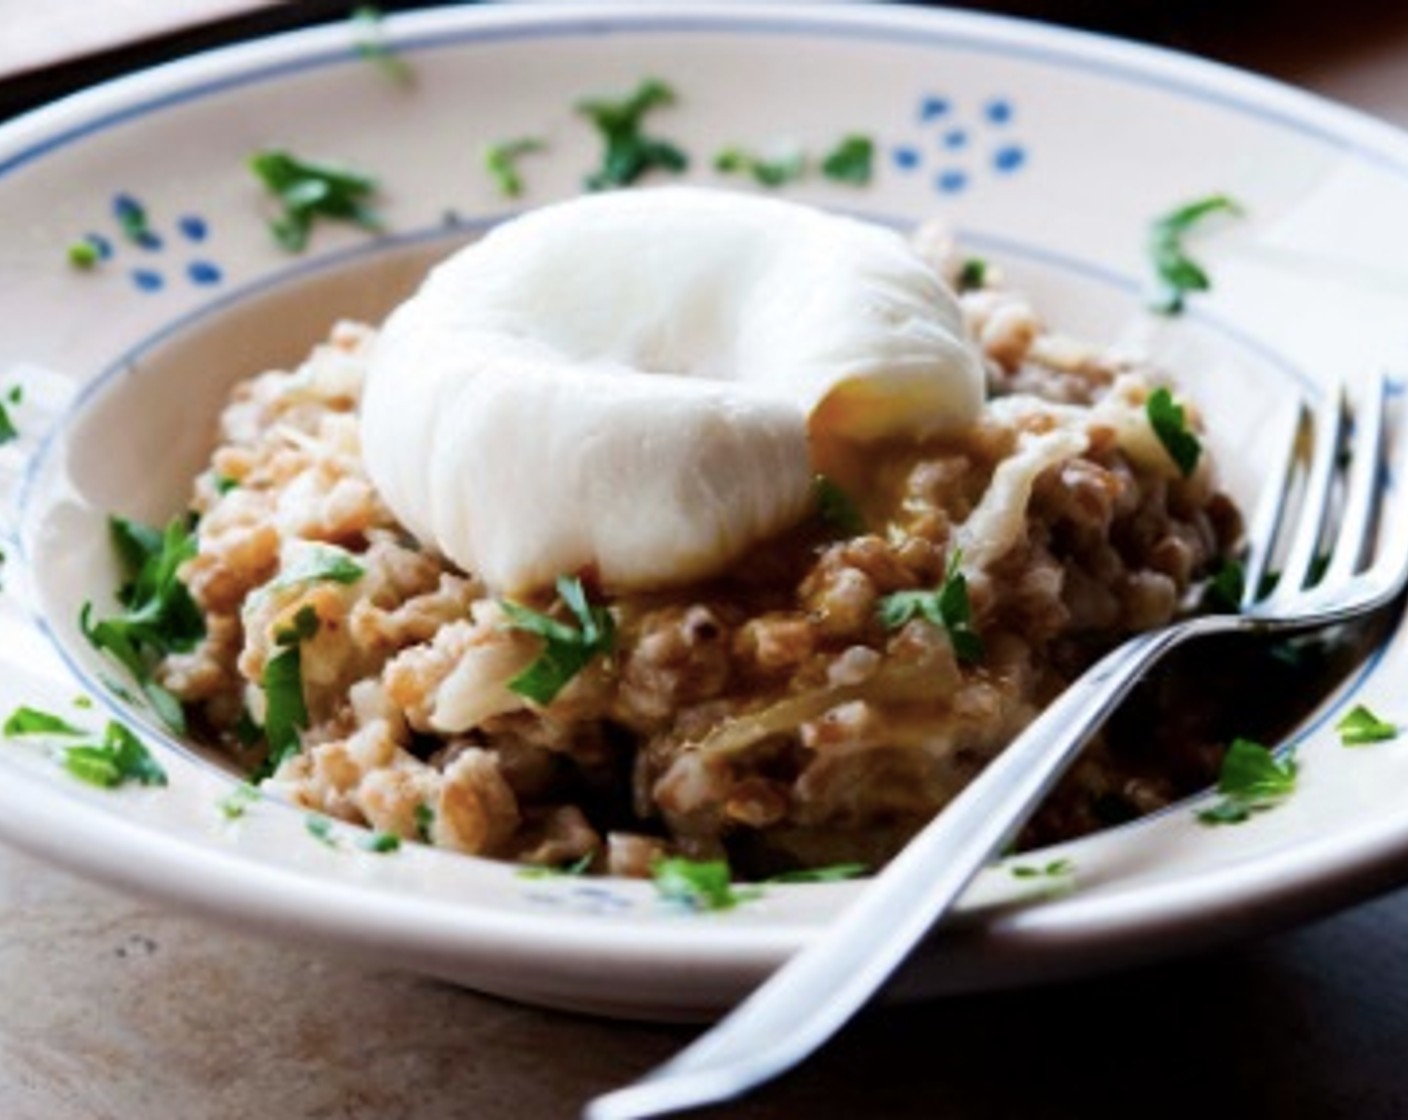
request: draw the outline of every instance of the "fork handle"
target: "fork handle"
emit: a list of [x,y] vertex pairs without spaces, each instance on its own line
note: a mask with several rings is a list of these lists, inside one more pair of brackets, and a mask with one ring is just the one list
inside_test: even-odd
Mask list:
[[1146,633],[1117,648],[1079,678],[893,859],[831,927],[793,957],[721,1021],[675,1057],[634,1084],[596,1098],[585,1109],[586,1120],[636,1120],[732,1099],[788,1070],[819,1048],[867,1002],[996,852],[1008,840],[1077,755],[1086,739],[1155,659],[1202,628],[1183,625]]

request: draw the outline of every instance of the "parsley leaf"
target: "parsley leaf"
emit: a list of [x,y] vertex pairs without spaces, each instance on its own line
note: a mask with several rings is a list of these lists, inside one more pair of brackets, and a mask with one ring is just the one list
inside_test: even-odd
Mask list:
[[361,5],[351,12],[350,21],[356,38],[355,50],[361,58],[374,64],[392,81],[403,86],[410,86],[414,81],[414,73],[410,65],[393,50],[386,39],[383,12],[374,5]]
[[260,801],[262,796],[256,788],[247,782],[241,782],[228,794],[217,802],[217,807],[226,819],[232,821],[242,818],[252,806]]
[[32,735],[84,736],[87,732],[70,724],[59,716],[27,706],[21,706],[13,711],[3,725],[3,733],[5,737],[16,737]]
[[123,613],[94,622],[91,602],[84,602],[79,621],[81,630],[95,648],[107,652],[130,672],[163,722],[180,734],[184,732],[184,717],[179,700],[152,678],[155,664],[169,653],[190,651],[205,634],[204,615],[177,574],[181,565],[196,554],[196,542],[182,517],[173,518],[163,532],[119,516],[108,519],[112,542],[128,578],[116,594]]
[[860,185],[867,185],[872,178],[874,149],[874,143],[868,136],[852,134],[843,138],[835,148],[823,158],[821,168],[823,175],[834,181]]
[[101,744],[71,746],[64,749],[63,766],[73,775],[83,781],[102,788],[114,788],[130,781],[149,786],[165,786],[168,780],[166,773],[139,739],[121,723],[109,721]]
[[429,844],[433,842],[433,832],[436,816],[435,810],[429,804],[421,803],[415,807],[413,816],[418,838],[423,843]]
[[1359,746],[1393,739],[1399,734],[1398,725],[1380,719],[1364,705],[1357,705],[1336,724],[1336,729],[1340,734],[1342,746]]
[[1155,274],[1156,290],[1149,301],[1151,309],[1167,314],[1176,314],[1183,310],[1188,292],[1207,291],[1212,285],[1204,269],[1187,254],[1183,242],[1184,235],[1207,216],[1219,212],[1237,215],[1242,213],[1241,207],[1228,196],[1218,194],[1205,197],[1178,207],[1153,221],[1149,228],[1147,247],[1149,258]]
[[783,884],[834,882],[848,880],[863,876],[869,872],[869,867],[861,863],[839,863],[816,868],[791,870],[769,877],[765,882]]
[[534,138],[520,138],[487,145],[484,150],[484,164],[487,171],[494,180],[502,194],[514,199],[522,194],[523,182],[518,170],[518,161],[522,156],[540,151],[544,148],[543,142]]
[[1182,406],[1175,403],[1171,394],[1167,388],[1159,387],[1152,392],[1146,402],[1146,414],[1155,433],[1183,476],[1187,477],[1193,473],[1201,455],[1201,443],[1187,427],[1185,412]]
[[652,867],[652,880],[659,894],[667,900],[697,911],[726,910],[757,896],[757,891],[737,891],[732,887],[729,864],[724,860],[694,860],[683,857],[670,857],[657,860]]
[[767,187],[778,187],[802,178],[806,170],[805,155],[798,149],[771,158],[758,155],[738,147],[732,147],[719,152],[714,159],[714,169],[722,173],[747,175],[760,185]]
[[918,616],[947,630],[956,655],[962,663],[972,663],[981,659],[983,652],[981,639],[971,625],[971,606],[968,596],[966,578],[960,569],[962,552],[956,549],[950,558],[943,583],[938,590],[895,592],[882,598],[879,604],[880,621],[888,630],[896,630]]
[[517,873],[518,877],[525,879],[543,879],[565,877],[580,877],[588,871],[593,860],[593,853],[589,852],[565,865],[532,865],[521,867]]
[[151,230],[146,210],[137,200],[127,195],[120,195],[114,201],[113,208],[114,214],[125,236],[133,243],[146,248],[158,248],[160,243]]
[[962,262],[957,278],[957,290],[961,293],[973,291],[983,288],[986,282],[988,267],[987,263],[983,258],[969,257]]
[[1202,598],[1204,608],[1212,612],[1223,613],[1236,613],[1240,611],[1245,591],[1245,569],[1239,561],[1224,558],[1205,584]]
[[820,518],[824,525],[838,534],[847,537],[859,536],[866,531],[866,524],[858,506],[852,497],[833,480],[824,474],[816,474],[813,481],[813,488]]
[[310,815],[305,818],[305,827],[307,832],[329,848],[335,849],[339,847],[337,840],[333,832],[333,827],[330,819],[321,815]]
[[84,271],[92,270],[101,262],[102,255],[98,247],[88,238],[81,238],[70,243],[67,249],[67,260],[72,267]]
[[1213,825],[1244,822],[1254,813],[1274,807],[1295,790],[1298,769],[1295,760],[1288,756],[1280,760],[1262,745],[1238,737],[1229,746],[1223,760],[1217,788],[1224,798],[1209,808],[1198,812],[1197,817],[1202,823]]
[[650,137],[643,133],[641,126],[644,116],[654,108],[672,105],[675,101],[674,90],[662,81],[653,78],[643,81],[633,93],[619,101],[588,99],[578,102],[576,110],[591,120],[604,140],[604,151],[600,168],[586,179],[585,184],[590,191],[628,186],[654,167],[678,173],[688,167],[688,156],[671,142]]
[[352,554],[337,546],[319,542],[310,542],[298,550],[284,569],[265,586],[265,590],[278,590],[309,583],[325,581],[348,585],[355,583],[365,575],[365,568],[354,559]]
[[597,656],[609,653],[614,645],[615,632],[614,621],[608,609],[589,604],[579,579],[563,576],[556,581],[558,595],[577,621],[576,627],[508,600],[501,600],[500,605],[509,618],[509,628],[533,634],[543,639],[544,649],[532,663],[509,682],[509,689],[541,705],[549,705],[569,681]]
[[1035,879],[1039,878],[1060,879],[1074,875],[1075,869],[1074,863],[1068,859],[1057,859],[1042,865],[1016,864],[1010,865],[1009,869],[1013,877],[1020,879]]
[[265,735],[269,748],[268,757],[258,773],[261,778],[273,774],[285,760],[299,753],[301,746],[299,731],[308,727],[310,721],[302,690],[300,646],[296,642],[286,645],[266,661],[262,682],[266,698]]
[[[19,431],[12,418],[7,404],[0,402],[0,446],[17,440],[20,435]],[[11,403],[19,403],[15,401]]]
[[376,854],[390,854],[398,851],[401,846],[401,839],[397,834],[380,830],[377,830],[365,836],[359,842],[359,846],[364,850]]
[[286,151],[274,149],[257,152],[248,162],[252,171],[281,204],[282,214],[270,223],[271,232],[280,245],[294,253],[305,249],[314,220],[319,217],[348,221],[374,233],[382,228],[380,219],[368,203],[377,186],[373,178],[346,168],[298,158]]

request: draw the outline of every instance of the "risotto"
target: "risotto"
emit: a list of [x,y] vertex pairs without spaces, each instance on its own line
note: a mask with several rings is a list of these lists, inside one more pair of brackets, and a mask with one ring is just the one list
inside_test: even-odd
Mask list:
[[[341,322],[296,370],[268,372],[237,385],[221,416],[210,467],[194,481],[195,551],[179,573],[204,618],[204,637],[157,665],[156,681],[180,700],[195,734],[226,751],[273,792],[319,813],[474,855],[640,876],[663,854],[728,859],[742,876],[849,861],[878,867],[985,766],[1085,666],[1128,634],[1170,622],[1239,543],[1240,517],[1195,441],[1200,422],[1190,405],[1184,414],[1195,461],[1178,463],[1151,426],[1150,399],[1164,382],[1156,370],[1050,331],[1026,299],[967,262],[939,229],[921,230],[915,244],[960,295],[965,326],[985,361],[989,395],[976,424],[919,442],[894,440],[833,461],[807,519],[748,551],[718,576],[667,589],[611,593],[585,569],[530,597],[500,595],[410,536],[371,485],[359,452],[358,406],[374,330]],[[1069,836],[1163,804],[1181,792],[1170,777],[1191,765],[1174,750],[1150,769],[1097,742],[1035,822],[1039,836]]]

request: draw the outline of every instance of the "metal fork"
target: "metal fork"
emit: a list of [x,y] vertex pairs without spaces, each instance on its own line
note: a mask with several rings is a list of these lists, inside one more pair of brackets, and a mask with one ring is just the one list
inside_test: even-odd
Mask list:
[[[1137,636],[1115,649],[1073,683],[882,871],[828,930],[792,958],[709,1032],[637,1083],[599,1097],[585,1108],[586,1120],[636,1120],[732,1099],[786,1071],[818,1049],[858,1011],[956,900],[973,877],[1008,841],[1075,757],[1087,738],[1157,658],[1192,638],[1228,632],[1273,632],[1312,629],[1360,617],[1392,603],[1408,582],[1408,485],[1396,484],[1388,472],[1387,382],[1379,377],[1369,387],[1352,421],[1344,387],[1329,392],[1313,417],[1305,404],[1296,410],[1280,485],[1268,485],[1251,522],[1241,613],[1200,616]],[[1301,451],[1307,428],[1314,442],[1308,466]],[[1265,591],[1274,557],[1279,561],[1273,588]],[[1389,500],[1395,505],[1393,518],[1378,515]],[[1331,542],[1335,546],[1327,566],[1321,553]]]

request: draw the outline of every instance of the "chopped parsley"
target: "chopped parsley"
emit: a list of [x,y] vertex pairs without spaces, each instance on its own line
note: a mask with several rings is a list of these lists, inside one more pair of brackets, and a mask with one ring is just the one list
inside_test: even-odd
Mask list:
[[1146,415],[1156,435],[1183,476],[1191,476],[1200,458],[1202,448],[1199,440],[1187,427],[1184,407],[1176,403],[1167,388],[1159,387],[1150,394],[1146,402]]
[[1221,800],[1209,808],[1197,812],[1197,818],[1203,823],[1211,825],[1241,823],[1254,813],[1274,807],[1295,790],[1298,769],[1294,758],[1288,755],[1280,760],[1265,747],[1246,739],[1238,738],[1232,742],[1223,758],[1217,789],[1223,795]]
[[85,602],[80,613],[80,628],[94,647],[109,654],[130,672],[163,722],[180,734],[186,725],[180,702],[152,677],[156,663],[170,653],[187,652],[205,635],[204,616],[177,574],[182,564],[196,554],[196,542],[183,517],[173,518],[164,531],[116,516],[109,518],[110,536],[128,580],[118,589],[117,597],[124,610],[115,616],[94,621],[91,602]]
[[1072,876],[1075,871],[1075,865],[1071,860],[1063,858],[1051,861],[1043,865],[1018,864],[1010,865],[1009,870],[1013,877],[1025,880],[1044,878],[1045,879],[1063,879]]
[[591,120],[602,137],[604,148],[601,166],[584,181],[589,190],[601,190],[629,186],[653,168],[679,173],[688,167],[688,156],[671,142],[646,135],[642,129],[642,120],[653,109],[674,104],[676,95],[671,87],[658,79],[644,80],[633,93],[621,100],[586,99],[576,104],[577,111]]
[[792,870],[769,877],[765,882],[781,884],[816,883],[844,881],[863,876],[869,872],[868,866],[861,863],[839,863],[816,868]]
[[488,144],[484,150],[484,167],[505,197],[516,198],[523,192],[523,182],[518,169],[518,162],[522,156],[541,151],[545,143],[535,138],[525,137]]
[[799,149],[772,157],[765,157],[738,147],[730,147],[718,153],[714,160],[714,169],[725,174],[738,174],[750,176],[757,184],[767,187],[778,187],[802,178],[806,171],[806,158]]
[[365,574],[365,568],[353,558],[352,554],[337,546],[318,542],[314,542],[299,550],[289,565],[265,586],[266,590],[277,590],[315,582],[332,582],[346,585],[358,582]]
[[290,252],[301,252],[306,246],[313,223],[318,217],[347,221],[375,233],[381,229],[381,221],[368,202],[378,187],[374,178],[347,168],[302,159],[282,150],[272,149],[256,153],[249,161],[250,169],[280,203],[283,212],[270,222],[270,229],[277,242]]
[[381,830],[377,830],[365,836],[359,842],[359,846],[364,850],[376,854],[390,854],[398,851],[401,846],[401,839],[397,834]]
[[135,199],[126,195],[120,195],[114,202],[113,208],[116,219],[125,236],[135,244],[150,248],[159,245],[151,229],[145,208]]
[[333,831],[333,826],[330,819],[321,815],[311,815],[305,818],[305,827],[308,833],[329,848],[338,849],[338,843]]
[[14,395],[16,390],[12,390],[7,403],[0,403],[0,446],[19,439],[20,433],[10,413],[8,404],[19,404],[19,398]]
[[580,877],[588,871],[593,861],[594,853],[588,852],[577,859],[563,865],[532,865],[521,867],[517,873],[518,877],[525,879],[543,879],[565,877]]
[[238,479],[228,476],[220,474],[214,474],[212,477],[212,484],[217,494],[222,496],[238,488],[241,485]]
[[85,730],[76,727],[57,715],[27,706],[21,706],[11,713],[3,725],[3,733],[5,737],[19,737],[33,735],[72,736],[82,736],[88,734]]
[[374,5],[361,5],[351,12],[350,20],[355,36],[355,49],[359,57],[374,64],[383,74],[399,85],[408,86],[414,82],[414,73],[409,64],[392,49],[387,40],[385,33],[383,12]]
[[597,656],[609,653],[614,646],[615,630],[614,621],[607,607],[590,605],[579,578],[560,576],[556,584],[558,595],[576,620],[577,626],[566,623],[508,600],[501,600],[500,605],[509,618],[508,628],[533,634],[543,640],[543,649],[537,658],[508,683],[511,690],[541,705],[548,705],[570,681]]
[[168,780],[166,773],[139,739],[122,724],[110,720],[100,744],[81,744],[64,748],[62,759],[64,768],[80,780],[101,788],[114,788],[129,782],[150,786],[165,786]]
[[987,279],[988,265],[984,259],[976,257],[968,257],[961,264],[957,278],[957,288],[960,293],[978,290],[984,287]]
[[1236,613],[1240,611],[1245,592],[1245,571],[1241,562],[1224,558],[1210,576],[1204,588],[1202,597],[1204,609],[1218,613]]
[[931,590],[893,592],[880,600],[879,608],[881,623],[889,630],[898,629],[916,617],[922,617],[947,631],[957,657],[962,663],[972,663],[981,659],[983,652],[981,639],[972,626],[972,614],[965,576],[961,570],[961,550],[955,550],[950,558],[944,580],[940,588]]
[[732,887],[729,864],[724,860],[694,860],[683,857],[668,857],[656,861],[652,868],[652,879],[657,890],[664,899],[696,911],[712,911],[727,910],[758,895],[757,891],[737,891]]
[[436,818],[435,810],[429,804],[420,803],[415,808],[413,816],[418,839],[423,843],[429,844],[433,842],[433,830]]
[[96,267],[102,259],[102,255],[98,247],[89,238],[79,238],[68,245],[67,252],[67,260],[71,266],[82,271],[89,271]]
[[261,794],[254,786],[246,782],[241,782],[228,794],[217,802],[217,807],[226,819],[232,821],[242,818],[252,806],[261,800]]
[[303,693],[301,666],[301,642],[315,636],[319,625],[317,613],[310,606],[303,606],[295,615],[290,625],[275,632],[275,642],[281,648],[266,661],[262,680],[266,701],[264,732],[268,745],[268,756],[259,771],[260,779],[274,773],[285,760],[297,754],[301,748],[300,731],[308,728],[310,720]]
[[1359,746],[1393,739],[1398,735],[1399,729],[1397,725],[1381,719],[1362,704],[1356,706],[1336,724],[1336,729],[1340,734],[1342,746]]
[[823,175],[834,181],[864,186],[870,182],[873,172],[874,143],[868,136],[852,134],[845,137],[822,159],[821,170]]
[[812,482],[819,516],[825,526],[840,535],[851,537],[859,536],[866,531],[866,524],[858,506],[852,497],[833,480],[824,474],[816,474]]
[[1184,236],[1207,216],[1220,212],[1235,215],[1242,213],[1241,207],[1227,195],[1217,194],[1199,199],[1178,207],[1153,221],[1149,227],[1147,248],[1155,279],[1155,290],[1149,301],[1151,309],[1167,314],[1176,314],[1183,310],[1187,293],[1209,290],[1211,283],[1206,271],[1188,255],[1183,244]]

